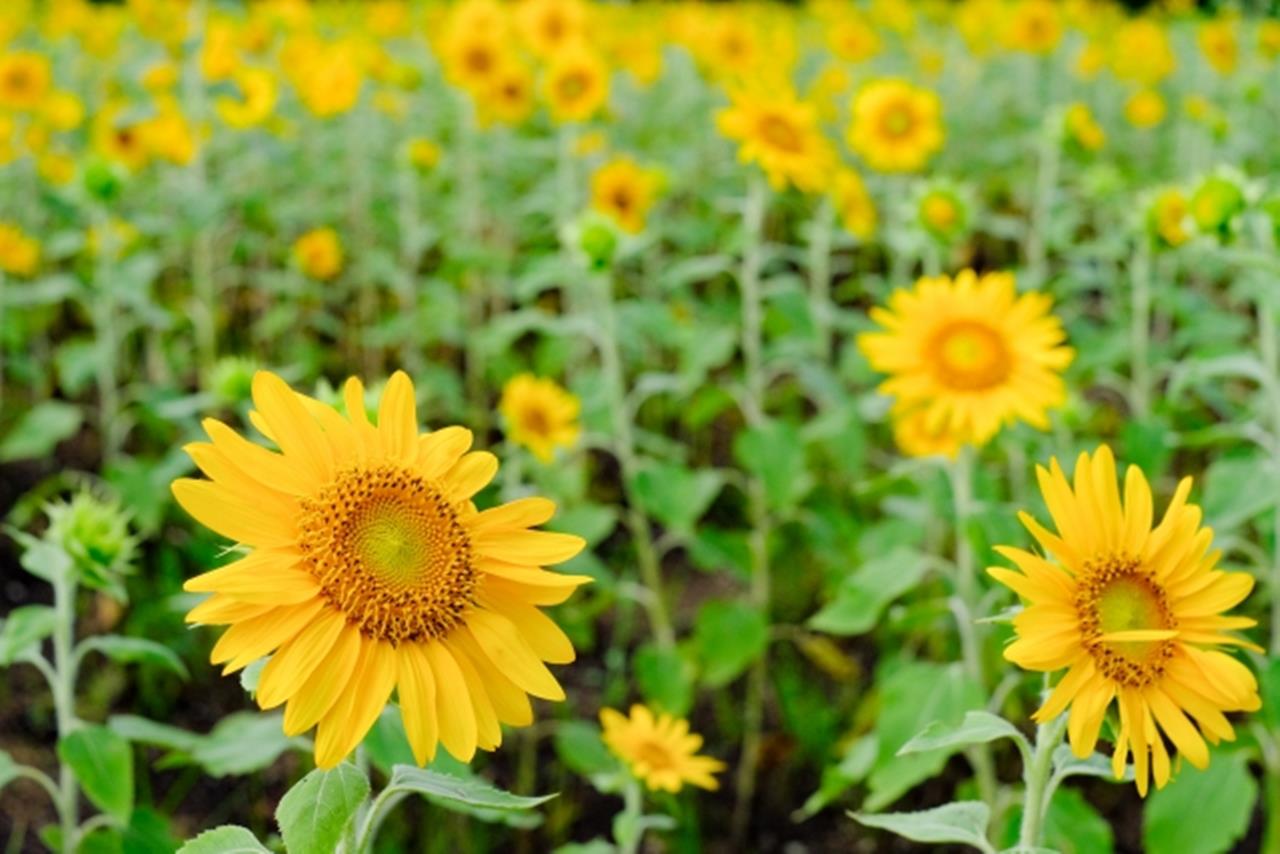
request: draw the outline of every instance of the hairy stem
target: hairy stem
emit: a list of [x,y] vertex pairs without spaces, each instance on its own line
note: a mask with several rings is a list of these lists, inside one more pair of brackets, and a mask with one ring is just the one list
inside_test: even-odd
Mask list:
[[[60,572],[53,580],[56,623],[52,639],[54,652],[53,666],[55,677],[53,696],[59,742],[77,727],[74,692],[77,664],[74,648],[75,607],[75,580]],[[69,853],[76,850],[78,819],[78,785],[73,771],[66,763],[59,763],[58,810],[60,819],[63,851]]]
[[1024,770],[1025,793],[1023,814],[1019,836],[1019,848],[1029,850],[1040,847],[1044,818],[1047,812],[1052,793],[1048,788],[1051,776],[1053,754],[1062,741],[1068,718],[1064,713],[1052,720],[1038,726],[1035,750],[1030,763]]

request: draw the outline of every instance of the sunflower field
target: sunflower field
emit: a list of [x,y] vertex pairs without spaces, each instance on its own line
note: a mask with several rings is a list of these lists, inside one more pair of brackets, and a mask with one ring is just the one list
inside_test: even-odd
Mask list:
[[126,0],[2,0],[0,25],[0,844],[6,854],[267,854],[963,851],[1045,854],[1280,852],[1280,10],[1275,3],[1121,5],[1100,0],[813,0],[806,4],[530,0]]

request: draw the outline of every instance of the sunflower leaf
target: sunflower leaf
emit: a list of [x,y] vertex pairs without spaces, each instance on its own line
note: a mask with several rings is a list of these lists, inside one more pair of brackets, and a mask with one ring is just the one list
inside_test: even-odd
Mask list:
[[886,830],[913,841],[931,843],[959,843],[969,845],[985,852],[994,851],[986,839],[986,829],[991,812],[984,802],[967,801],[946,804],[936,808],[915,812],[887,813],[882,814],[850,813],[851,817],[864,826]]
[[1030,757],[1030,747],[1024,735],[1014,726],[1002,718],[985,711],[977,710],[967,712],[962,722],[957,727],[941,721],[932,722],[897,751],[898,756],[929,751],[945,747],[957,747],[988,743],[1001,738],[1009,738],[1015,741],[1025,757]]
[[99,651],[114,661],[125,664],[140,664],[164,668],[183,678],[187,678],[188,672],[186,667],[178,656],[168,647],[148,639],[115,635],[101,635],[88,638],[79,645],[79,650],[82,654],[91,651]]
[[105,726],[94,725],[79,728],[62,737],[57,744],[57,754],[72,770],[89,800],[123,824],[127,822],[133,806],[133,755],[129,742]]
[[328,770],[317,769],[308,774],[284,795],[276,811],[276,818],[287,849],[292,852],[313,852],[317,854],[330,854],[338,849],[351,822],[371,789],[366,775],[348,762]]
[[[1191,851],[1212,854],[1229,850],[1248,828],[1257,795],[1257,784],[1248,768],[1248,756],[1241,752],[1215,755],[1209,767],[1202,771],[1186,764],[1171,784],[1149,795],[1144,812],[1143,841],[1148,854],[1180,854]],[[1212,816],[1212,821],[1187,821],[1190,815]]]
[[0,665],[7,665],[12,663],[37,645],[54,631],[57,621],[54,609],[47,606],[33,605],[18,608],[12,611],[0,627]]
[[269,854],[269,850],[258,841],[251,831],[243,827],[232,825],[225,825],[204,832],[186,842],[178,849],[177,854]]
[[529,810],[554,798],[556,794],[531,797],[516,795],[497,788],[485,781],[478,778],[467,779],[426,769],[405,765],[396,765],[387,788],[420,794],[447,807],[451,804],[458,804],[490,810],[510,811],[515,810]]

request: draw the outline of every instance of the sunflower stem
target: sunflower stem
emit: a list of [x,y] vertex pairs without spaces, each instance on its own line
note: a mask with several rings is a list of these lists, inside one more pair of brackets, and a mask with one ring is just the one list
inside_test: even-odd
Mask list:
[[831,297],[831,252],[834,209],[829,195],[823,195],[811,221],[808,239],[809,257],[808,256],[810,309],[814,324],[819,356],[827,363],[833,358],[835,341],[832,332],[834,308]]
[[1043,121],[1039,130],[1036,188],[1026,242],[1025,253],[1028,269],[1028,287],[1035,289],[1043,287],[1048,277],[1047,262],[1047,239],[1054,191],[1058,180],[1061,148],[1059,141],[1060,118],[1052,111]]
[[[760,283],[764,218],[767,201],[767,187],[762,174],[754,174],[751,180],[743,212],[744,244],[740,280],[742,311],[742,344],[745,390],[743,405],[745,421],[750,425],[758,425],[764,422],[765,375],[763,363],[762,298]],[[762,650],[749,671],[745,698],[742,743],[736,783],[737,797],[732,822],[732,838],[743,841],[748,826],[759,764],[764,715],[764,698],[767,681],[767,650]],[[750,603],[768,620],[771,593],[768,545],[770,521],[764,483],[758,475],[751,475],[746,484],[751,527],[748,542],[750,551]]]
[[[1277,340],[1277,319],[1280,315],[1273,299],[1260,298],[1256,304],[1259,349],[1261,358],[1270,381],[1266,396],[1271,406],[1271,417],[1273,466],[1280,472],[1280,344]],[[1269,575],[1271,607],[1270,651],[1272,656],[1280,655],[1280,503],[1276,504],[1274,512],[1273,548],[1272,563]]]
[[[481,236],[480,181],[475,107],[467,95],[460,95],[458,126],[456,130],[456,159],[458,212],[457,226],[467,253],[478,253]],[[471,413],[471,423],[476,433],[482,435],[488,430],[483,343],[484,337],[475,333],[464,336],[464,361],[466,394]],[[469,329],[477,330],[487,327],[487,289],[482,276],[468,262],[462,281]]]
[[[637,854],[645,832],[645,825],[643,821],[643,794],[638,781],[633,778],[628,780],[624,792],[624,810],[618,818],[624,819],[621,824],[615,819],[615,841],[618,854]],[[620,829],[624,833],[617,833]]]
[[1067,715],[1061,714],[1047,723],[1038,725],[1035,750],[1030,762],[1024,769],[1025,791],[1023,813],[1020,829],[1018,848],[1028,850],[1040,847],[1044,820],[1048,810],[1052,794],[1049,785],[1052,774],[1053,754],[1061,743],[1068,719]]
[[[53,692],[58,739],[60,741],[76,728],[74,689],[77,665],[74,649],[75,603],[76,587],[74,579],[69,571],[57,573],[53,579],[54,605],[56,622],[52,638],[54,651],[53,668],[54,675]],[[60,762],[57,807],[61,825],[61,849],[69,854],[77,849],[78,807],[79,790],[73,770],[64,762]]]

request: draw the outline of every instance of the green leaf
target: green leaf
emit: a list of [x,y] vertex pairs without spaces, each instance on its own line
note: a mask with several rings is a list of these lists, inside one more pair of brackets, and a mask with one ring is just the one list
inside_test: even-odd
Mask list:
[[151,808],[141,807],[134,810],[130,818],[129,826],[123,830],[122,839],[124,851],[128,854],[173,854],[180,844],[172,836],[168,820],[164,815]]
[[1070,746],[1062,745],[1055,749],[1053,756],[1053,765],[1055,774],[1063,778],[1074,776],[1086,776],[1102,778],[1116,782],[1122,780],[1133,780],[1132,767],[1127,768],[1123,776],[1118,780],[1112,771],[1111,759],[1096,752],[1084,759],[1076,758]]
[[992,742],[1001,738],[1010,738],[1017,742],[1025,757],[1029,755],[1029,747],[1023,734],[1007,721],[1000,717],[985,711],[968,711],[958,727],[939,721],[932,722],[897,751],[898,756],[950,747],[961,747]]
[[62,737],[57,744],[57,755],[72,769],[87,797],[97,806],[123,824],[127,822],[133,806],[133,755],[128,741],[105,726],[91,725],[79,728]]
[[125,854],[122,836],[119,830],[114,828],[98,828],[81,837],[76,846],[76,854]]
[[266,715],[247,711],[235,713],[225,718],[206,736],[201,737],[192,753],[193,760],[215,776],[242,775],[265,768],[290,746],[291,741],[282,731],[282,714]]
[[164,668],[183,678],[188,676],[187,669],[181,660],[170,648],[154,641],[142,638],[113,635],[100,635],[90,637],[80,644],[82,652],[95,651],[101,652],[114,661],[124,664],[141,664]]
[[556,797],[551,795],[533,797],[519,796],[499,789],[479,778],[468,779],[407,765],[399,765],[394,768],[388,788],[421,794],[436,802],[454,803],[488,810],[511,811],[529,810]]
[[766,648],[768,641],[768,626],[764,616],[750,605],[740,602],[722,600],[706,602],[699,611],[695,625],[694,638],[704,682],[714,687],[727,685],[746,669]]
[[7,751],[0,750],[0,789],[2,789],[10,782],[17,778],[19,775],[18,771],[20,766],[13,760],[11,755]]
[[74,560],[60,544],[40,540],[20,532],[10,532],[25,546],[20,561],[23,568],[33,575],[51,583],[71,573],[74,568]]
[[1259,670],[1258,676],[1262,701],[1262,708],[1259,713],[1268,728],[1273,731],[1280,730],[1280,658],[1271,658],[1265,666]]
[[740,432],[734,442],[735,457],[744,468],[762,480],[769,505],[776,509],[785,509],[796,505],[813,486],[813,479],[806,469],[805,448],[800,433],[796,427],[786,422],[774,421]]
[[1045,841],[1051,849],[1066,854],[1111,854],[1114,849],[1114,839],[1110,825],[1077,790],[1063,787],[1056,791],[1046,814],[1044,827]]
[[270,854],[269,850],[258,841],[251,831],[243,827],[231,825],[225,825],[202,833],[187,842],[178,850],[177,854]]
[[693,689],[692,668],[678,650],[661,648],[655,644],[645,644],[638,648],[631,658],[632,671],[641,694],[650,704],[673,715],[684,715],[692,705]]
[[39,459],[49,456],[58,444],[76,433],[82,423],[83,414],[78,406],[59,401],[46,401],[36,405],[22,415],[0,444],[0,463],[23,459]]
[[886,554],[866,562],[842,581],[834,599],[808,620],[808,625],[815,629],[837,635],[853,635],[865,633],[875,626],[885,608],[895,599],[915,586],[925,574],[929,564],[920,553],[904,548],[896,548]]
[[723,484],[723,477],[719,472],[704,469],[692,470],[679,464],[650,462],[637,472],[630,485],[642,509],[650,516],[669,528],[681,531],[690,531],[718,494]]
[[594,724],[584,721],[565,721],[557,724],[554,737],[554,744],[557,754],[563,763],[576,772],[584,776],[610,772],[618,768],[618,762],[603,743],[600,728]]
[[54,608],[40,605],[19,607],[11,612],[0,628],[0,665],[11,664],[54,632],[57,625],[57,617]]
[[193,751],[203,736],[179,728],[131,715],[116,715],[108,718],[107,725],[109,729],[131,742],[154,745],[172,750],[187,752]]
[[[1214,755],[1208,769],[1201,771],[1184,763],[1181,771],[1166,787],[1149,794],[1144,811],[1143,841],[1148,854],[1215,854],[1229,850],[1248,828],[1257,794],[1257,785],[1248,768],[1246,754],[1239,752]],[[1211,816],[1211,820],[1189,821],[1188,816]]]
[[370,760],[376,768],[389,776],[393,767],[399,764],[413,764],[415,760],[403,723],[401,710],[397,707],[388,705],[380,714],[364,740],[363,745]]
[[852,817],[864,826],[887,830],[912,841],[931,843],[957,843],[966,844],[984,851],[992,850],[985,835],[990,813],[986,803],[966,801],[946,804],[936,808],[915,812],[887,813],[883,814],[851,813]]
[[287,849],[292,852],[306,852],[310,854],[330,854],[337,849],[349,824],[370,792],[369,781],[362,772],[348,762],[329,770],[315,770],[309,773],[283,796],[276,811],[276,818]]
[[1206,471],[1202,508],[1206,522],[1218,531],[1232,530],[1273,507],[1280,498],[1280,474],[1273,463],[1261,455],[1217,459]]

